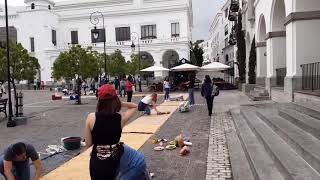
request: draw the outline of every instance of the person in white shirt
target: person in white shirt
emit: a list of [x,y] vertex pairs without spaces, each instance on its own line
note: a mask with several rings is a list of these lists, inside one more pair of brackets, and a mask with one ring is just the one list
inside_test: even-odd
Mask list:
[[153,95],[149,95],[145,97],[140,101],[138,105],[138,109],[139,111],[143,111],[145,113],[143,114],[150,115],[151,113],[151,106],[157,113],[158,114],[162,114],[161,112],[157,110],[156,106],[157,98],[157,94],[155,93],[151,94]]
[[167,100],[169,99],[170,87],[169,77],[166,77],[163,84],[164,89],[165,93],[164,99]]

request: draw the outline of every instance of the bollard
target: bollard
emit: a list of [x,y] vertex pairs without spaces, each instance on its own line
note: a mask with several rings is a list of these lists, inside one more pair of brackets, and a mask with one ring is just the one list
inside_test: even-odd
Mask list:
[[23,116],[23,93],[20,91],[17,95],[17,107],[18,109],[17,114],[18,112],[17,117],[19,117]]

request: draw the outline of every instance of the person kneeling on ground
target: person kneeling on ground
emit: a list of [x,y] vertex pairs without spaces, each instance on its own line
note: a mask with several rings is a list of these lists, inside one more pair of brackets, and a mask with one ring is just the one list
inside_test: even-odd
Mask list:
[[19,142],[9,146],[5,151],[3,155],[0,155],[0,173],[4,175],[5,176],[7,180],[30,180],[30,170],[29,157],[32,160],[36,170],[35,175],[35,180],[39,180],[41,175],[42,169],[41,161],[38,154],[33,146],[29,144],[23,142]]
[[158,114],[165,114],[157,110],[156,105],[157,99],[157,95],[158,94],[154,93],[153,94],[146,96],[140,101],[138,105],[138,109],[139,111],[143,111],[145,115],[151,115],[151,106],[157,113]]
[[[123,127],[127,124],[130,118],[134,115],[137,110],[137,104],[124,102],[121,102],[113,85],[106,84],[100,87],[98,94],[98,103],[96,112],[88,115],[85,127],[85,136],[86,148],[93,146],[92,149],[90,159],[90,172],[91,180],[112,180],[116,179],[125,180],[147,180],[151,179],[147,170],[144,155],[141,153],[120,142],[121,135]],[[129,109],[124,113],[120,114],[121,107]]]

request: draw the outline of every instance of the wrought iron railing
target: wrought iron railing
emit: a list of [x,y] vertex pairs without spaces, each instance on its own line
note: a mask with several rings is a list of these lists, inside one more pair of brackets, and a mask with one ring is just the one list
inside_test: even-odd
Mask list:
[[277,87],[284,87],[284,80],[286,76],[286,68],[280,68],[276,69],[276,83]]
[[320,62],[316,62],[316,63],[305,64],[301,65],[302,71],[302,89],[305,90],[310,90],[314,91],[315,90],[319,90],[320,88]]

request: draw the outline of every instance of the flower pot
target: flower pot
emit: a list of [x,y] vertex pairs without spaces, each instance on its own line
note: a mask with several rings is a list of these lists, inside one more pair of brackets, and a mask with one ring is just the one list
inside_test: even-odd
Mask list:
[[81,144],[81,137],[69,137],[62,140],[63,141],[63,145],[65,149],[70,150],[75,150],[80,148]]

